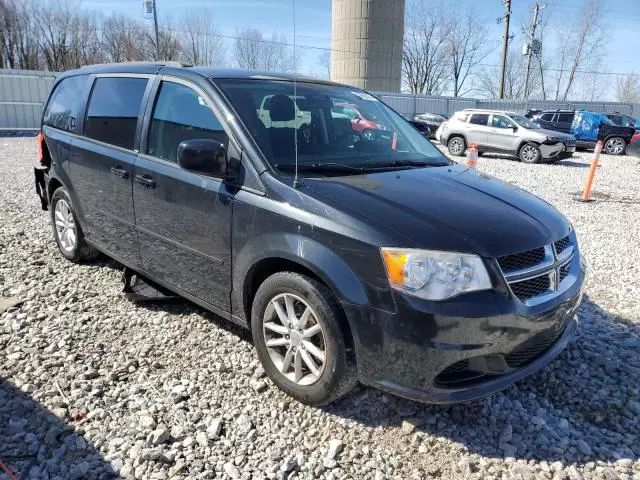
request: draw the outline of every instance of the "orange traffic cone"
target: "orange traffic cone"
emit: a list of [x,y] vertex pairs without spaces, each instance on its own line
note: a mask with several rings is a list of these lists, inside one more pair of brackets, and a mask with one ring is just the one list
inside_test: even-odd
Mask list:
[[590,197],[591,190],[596,169],[597,169],[598,165],[599,158],[603,147],[603,142],[600,140],[598,140],[594,152],[594,157],[591,163],[586,181],[584,185],[583,192],[581,200],[583,202],[589,202],[593,200]]
[[475,143],[471,143],[468,148],[466,152],[466,165],[470,168],[471,168],[475,169],[477,165],[478,153],[477,147]]

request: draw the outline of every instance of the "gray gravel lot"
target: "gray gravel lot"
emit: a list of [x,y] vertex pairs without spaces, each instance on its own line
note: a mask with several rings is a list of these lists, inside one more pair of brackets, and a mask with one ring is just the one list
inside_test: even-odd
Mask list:
[[24,303],[0,315],[0,460],[20,479],[140,478],[241,479],[410,479],[435,478],[520,479],[640,479],[640,226],[640,159],[604,157],[595,179],[594,194],[599,200],[588,205],[572,201],[582,186],[591,154],[583,153],[554,165],[523,165],[517,161],[481,156],[478,169],[536,193],[560,209],[573,222],[590,269],[577,338],[548,368],[499,394],[468,404],[447,407],[417,404],[363,388],[326,409],[306,407],[286,397],[265,377],[246,333],[187,302],[166,305],[136,306],[122,297],[118,264],[105,259],[81,267],[63,260],[55,248],[48,218],[34,193],[31,164],[35,151],[34,138],[0,138],[0,296],[17,296]]

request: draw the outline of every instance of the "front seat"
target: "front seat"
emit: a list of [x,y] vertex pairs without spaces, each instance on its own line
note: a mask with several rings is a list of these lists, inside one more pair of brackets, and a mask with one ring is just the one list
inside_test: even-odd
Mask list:
[[275,94],[269,101],[267,107],[272,124],[268,130],[272,151],[276,161],[281,157],[290,157],[294,155],[296,129],[288,126],[278,127],[273,126],[273,122],[290,122],[295,120],[296,116],[296,110],[294,102],[289,96],[282,94]]

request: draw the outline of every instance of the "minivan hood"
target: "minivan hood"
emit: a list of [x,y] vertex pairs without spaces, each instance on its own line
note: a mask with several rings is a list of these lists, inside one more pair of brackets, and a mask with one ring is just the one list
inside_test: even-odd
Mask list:
[[397,241],[414,244],[389,245],[475,253],[487,257],[495,257],[527,250],[551,243],[568,234],[570,228],[566,219],[552,206],[535,196],[515,186],[460,165],[444,167],[431,167],[398,171],[390,171],[343,177],[305,178],[304,184],[312,196],[320,196],[390,229],[403,238]]

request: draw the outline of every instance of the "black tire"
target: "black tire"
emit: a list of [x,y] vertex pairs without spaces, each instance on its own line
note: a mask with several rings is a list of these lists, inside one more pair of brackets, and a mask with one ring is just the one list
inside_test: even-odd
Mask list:
[[[357,384],[357,370],[350,335],[342,320],[344,315],[338,303],[328,288],[318,281],[297,273],[287,272],[279,272],[267,278],[260,286],[254,297],[251,316],[251,327],[254,344],[266,373],[279,388],[294,398],[306,404],[320,406],[328,404],[347,394]],[[281,294],[291,294],[304,300],[316,315],[317,323],[321,326],[325,360],[322,372],[314,383],[307,385],[301,385],[286,377],[278,368],[272,359],[267,348],[264,330],[264,316],[271,301]],[[291,347],[283,346],[285,350]]]
[[530,142],[523,144],[518,153],[519,159],[524,163],[538,163],[541,161],[542,157],[539,147],[535,144]]
[[624,155],[626,150],[627,144],[626,140],[620,137],[615,137],[615,136],[607,139],[604,145],[603,149],[604,153],[611,155]]
[[457,135],[452,135],[447,141],[447,146],[449,153],[453,156],[464,156],[467,148],[467,145],[464,137]]
[[[100,254],[97,250],[86,242],[76,215],[73,205],[67,192],[64,187],[60,187],[54,191],[50,203],[51,221],[55,240],[61,254],[67,259],[75,263],[81,263],[93,259]],[[75,226],[75,246],[72,248],[65,248],[56,227],[56,220],[57,204],[62,201],[66,203],[73,219]]]

